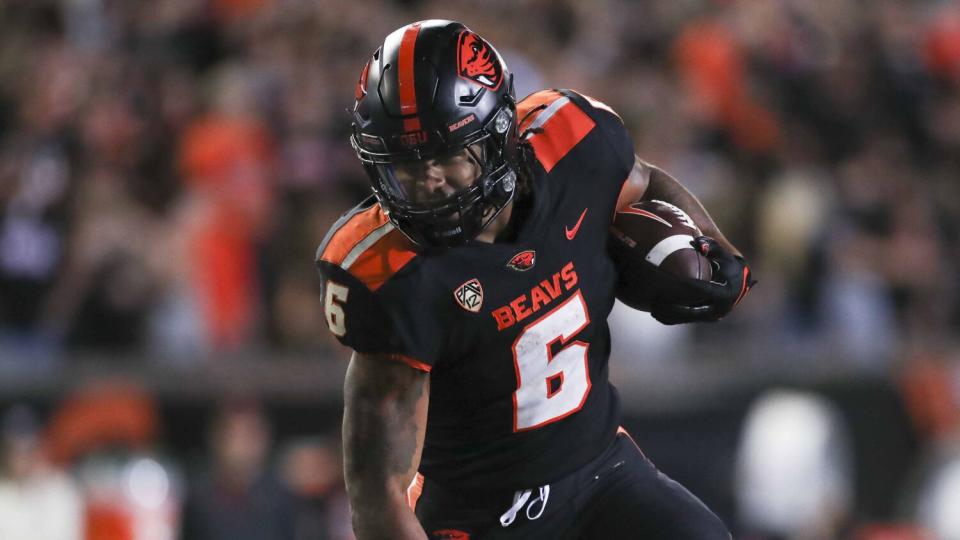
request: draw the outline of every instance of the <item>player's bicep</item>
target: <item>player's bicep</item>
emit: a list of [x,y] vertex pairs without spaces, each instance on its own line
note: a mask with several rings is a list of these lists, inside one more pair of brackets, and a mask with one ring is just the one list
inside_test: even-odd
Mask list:
[[377,490],[384,490],[388,496],[400,496],[412,480],[418,467],[426,428],[427,410],[429,399],[429,374],[382,355],[354,353],[345,377],[343,435],[346,481],[352,498],[377,497]]
[[651,166],[636,155],[633,167],[622,187],[616,205],[617,211],[622,210],[632,203],[641,200],[646,192],[650,181]]

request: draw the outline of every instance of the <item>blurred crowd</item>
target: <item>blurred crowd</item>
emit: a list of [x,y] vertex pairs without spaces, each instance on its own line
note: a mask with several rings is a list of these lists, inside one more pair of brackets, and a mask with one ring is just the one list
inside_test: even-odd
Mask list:
[[252,347],[316,351],[329,348],[311,260],[330,223],[369,190],[346,140],[354,81],[367,57],[386,33],[408,21],[430,16],[461,18],[500,47],[515,75],[520,96],[542,87],[572,87],[611,104],[630,126],[639,154],[673,173],[701,197],[720,224],[752,260],[763,283],[741,317],[740,333],[797,347],[827,346],[859,362],[881,364],[910,343],[945,343],[960,320],[957,259],[960,192],[960,8],[953,2],[774,1],[604,2],[493,1],[476,10],[466,2],[415,0],[380,3],[291,0],[173,0],[126,2],[107,0],[10,0],[0,7],[0,338],[6,355],[82,350],[134,351],[181,359]]
[[314,429],[277,441],[268,412],[253,395],[232,395],[215,404],[205,416],[201,435],[186,455],[172,455],[163,440],[160,406],[146,389],[137,384],[117,379],[87,384],[73,392],[43,418],[33,406],[18,402],[0,416],[0,538],[44,540],[228,540],[352,540],[350,517],[343,486],[338,438]]
[[[243,350],[341,358],[344,353],[326,330],[313,262],[315,249],[334,220],[370,190],[347,140],[354,86],[364,62],[388,32],[416,19],[458,18],[497,46],[515,75],[519,96],[547,87],[573,88],[608,103],[624,117],[640,155],[675,175],[703,201],[718,223],[752,263],[761,283],[725,325],[676,330],[685,342],[715,342],[749,350],[768,364],[793,360],[839,362],[870,372],[903,373],[904,394],[922,437],[939,442],[959,432],[960,372],[956,330],[960,325],[960,5],[956,1],[836,0],[490,0],[395,0],[391,2],[308,0],[4,0],[0,10],[0,372],[58,369],[78,353],[94,352],[118,359],[155,358],[181,365],[211,362]],[[227,475],[249,475],[250,448],[231,448],[230,436],[265,437],[266,427],[250,404],[234,404],[213,427]],[[182,514],[188,526],[244,528],[270,519],[232,517],[238,500],[212,478]],[[31,445],[31,414],[19,409],[9,413],[3,432],[17,449]],[[165,465],[147,452],[131,465],[153,487]],[[77,495],[53,477],[44,489],[59,490],[60,512],[76,512]],[[282,500],[291,487],[275,479],[261,491]],[[293,463],[311,461],[309,442],[289,451]],[[621,313],[620,327],[642,323]],[[643,333],[653,343],[667,329]]]

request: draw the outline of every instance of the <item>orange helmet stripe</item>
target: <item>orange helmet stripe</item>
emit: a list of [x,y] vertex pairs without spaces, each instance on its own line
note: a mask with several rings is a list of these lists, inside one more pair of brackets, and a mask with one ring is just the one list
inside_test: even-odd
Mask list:
[[[408,26],[403,34],[398,55],[398,77],[400,104],[400,111],[403,116],[418,114],[417,107],[414,72],[415,46],[421,23],[415,23]],[[413,118],[404,118],[404,130],[408,132],[420,130],[420,122],[418,117],[414,116]]]

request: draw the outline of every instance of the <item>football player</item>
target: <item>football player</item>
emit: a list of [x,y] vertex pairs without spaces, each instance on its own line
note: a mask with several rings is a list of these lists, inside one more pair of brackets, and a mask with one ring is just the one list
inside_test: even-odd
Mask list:
[[715,263],[714,282],[689,282],[710,300],[698,306],[661,305],[652,314],[666,324],[716,320],[726,315],[751,286],[748,267],[736,249],[725,239],[698,201],[672,177],[635,156],[632,141],[617,113],[602,103],[571,90],[543,90],[516,102],[511,74],[497,51],[480,36],[454,21],[430,20],[412,23],[389,34],[362,70],[355,92],[352,144],[372,183],[373,195],[345,214],[332,228],[317,252],[328,329],[355,352],[346,373],[343,427],[346,482],[358,539],[490,538],[533,539],[584,538],[729,539],[723,523],[689,491],[659,472],[621,428],[619,396],[608,380],[609,331],[606,320],[614,301],[616,271],[604,248],[615,210],[641,199],[662,199],[683,208],[706,235],[695,243]]

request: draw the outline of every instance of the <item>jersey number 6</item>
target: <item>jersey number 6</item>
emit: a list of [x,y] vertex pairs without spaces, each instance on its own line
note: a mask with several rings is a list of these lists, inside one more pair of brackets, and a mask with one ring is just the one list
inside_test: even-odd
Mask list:
[[328,281],[325,288],[325,292],[324,309],[326,317],[326,321],[331,332],[337,336],[342,337],[346,334],[345,315],[343,304],[347,301],[349,290],[347,287],[332,281]]
[[[576,294],[554,309],[526,327],[517,338],[513,346],[513,353],[518,387],[514,394],[514,431],[524,431],[538,428],[566,417],[577,411],[583,406],[591,387],[588,365],[588,344],[581,341],[567,342],[589,324],[589,317],[582,292],[578,290]],[[558,341],[564,348],[553,354],[553,344]]]

